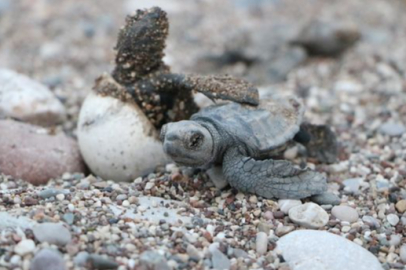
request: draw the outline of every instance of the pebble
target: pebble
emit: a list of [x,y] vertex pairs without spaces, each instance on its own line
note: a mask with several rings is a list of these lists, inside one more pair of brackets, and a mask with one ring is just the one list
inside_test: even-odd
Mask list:
[[91,269],[101,269],[99,270],[108,269],[116,269],[120,266],[115,261],[105,256],[97,255],[99,254],[90,254],[87,258],[86,265],[90,265]]
[[84,251],[80,252],[75,256],[75,257],[73,261],[76,266],[82,267],[86,266],[86,263],[89,256],[89,253]]
[[399,252],[401,260],[404,262],[402,263],[406,263],[406,244],[403,244],[401,247]]
[[30,270],[64,270],[66,269],[64,260],[63,260],[62,256],[58,251],[50,249],[43,249],[37,253],[33,259],[30,266]]
[[76,142],[72,139],[62,133],[54,135],[48,134],[47,130],[39,127],[10,120],[0,120],[0,169],[4,174],[25,180],[35,185],[45,184],[49,179],[58,177],[67,172],[84,172],[84,165]]
[[362,181],[363,183],[363,178],[350,178],[352,179],[347,179],[343,181],[344,186],[344,190],[349,192],[353,194],[357,194],[359,193],[359,189],[361,185]]
[[281,253],[286,262],[291,266],[293,270],[306,269],[353,270],[384,270],[376,257],[371,253],[365,249],[341,236],[336,235],[325,231],[307,230],[295,231],[284,236],[277,241],[277,251]]
[[49,244],[53,244],[63,246],[67,244],[71,241],[71,234],[67,228],[65,227],[60,223],[43,223],[37,225],[33,228],[33,232],[36,239],[40,242],[48,242]]
[[70,225],[73,224],[75,216],[73,216],[75,215],[71,213],[67,213],[63,215],[63,219],[66,223]]
[[296,206],[290,209],[289,214],[289,218],[295,223],[307,228],[317,229],[326,225],[329,219],[327,212],[323,208],[316,204],[309,202],[311,203],[306,203],[302,205]]
[[400,136],[406,133],[406,128],[402,123],[398,122],[389,122],[382,124],[382,125],[379,130],[380,130],[381,133],[391,136],[395,137],[396,136]]
[[7,69],[0,69],[0,115],[17,119],[34,124],[37,124],[43,126],[51,126],[61,123],[66,117],[66,112],[64,107],[62,104],[47,87],[31,79],[26,76]]
[[399,222],[400,219],[399,218],[396,214],[389,214],[388,216],[387,214],[387,218],[386,216],[388,222],[393,226],[396,226]]
[[259,222],[257,228],[259,232],[263,232],[267,234],[268,235],[273,226],[272,224],[264,222]]
[[61,194],[56,195],[56,199],[59,201],[63,201],[65,199],[65,195],[61,193]]
[[373,228],[379,228],[381,225],[377,219],[371,216],[366,216],[368,215],[364,216],[363,216],[362,220],[367,224]]
[[336,205],[340,204],[341,201],[339,197],[332,193],[326,192],[321,194],[312,196],[311,199],[314,203],[316,203],[320,205]]
[[278,201],[279,209],[286,214],[288,214],[289,210],[293,207],[295,206],[302,205],[302,202],[299,200],[283,199],[281,199]]
[[391,246],[395,246],[396,247],[400,244],[402,239],[402,235],[398,234],[393,234],[390,236],[390,240],[389,243]]
[[227,256],[222,253],[222,252],[217,249],[219,248],[211,248],[210,250],[212,257],[211,259],[212,263],[214,269],[224,270],[225,269],[230,269],[231,265],[231,263]]
[[21,256],[25,256],[27,254],[34,252],[36,246],[33,240],[29,239],[24,239],[17,244],[14,249],[15,253],[16,253]]
[[338,206],[333,207],[331,212],[333,216],[342,221],[346,221],[352,223],[358,221],[359,216],[357,212],[354,208],[348,206],[342,205]]
[[286,234],[287,234],[295,229],[295,227],[293,226],[280,226],[276,228],[275,233],[278,237],[280,237]]
[[267,234],[263,232],[258,232],[256,238],[256,250],[259,255],[262,255],[266,253],[267,251],[268,241]]
[[140,259],[140,264],[141,270],[170,270],[170,268],[167,261],[166,261],[165,257],[158,253],[154,251],[146,251],[141,254]]
[[399,213],[404,213],[406,210],[406,200],[401,200],[396,203],[396,208]]
[[49,188],[51,189],[46,189],[39,192],[38,195],[40,197],[43,199],[46,199],[57,196],[58,194],[62,194],[64,193],[69,194],[69,190],[64,190]]
[[202,258],[202,254],[201,253],[194,245],[190,244],[188,244],[187,249],[186,248],[187,253],[190,257],[194,259],[199,260]]

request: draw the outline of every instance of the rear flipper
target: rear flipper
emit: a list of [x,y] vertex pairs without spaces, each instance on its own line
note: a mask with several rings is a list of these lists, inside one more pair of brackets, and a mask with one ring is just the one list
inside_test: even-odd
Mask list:
[[246,156],[242,150],[236,148],[226,151],[223,162],[223,171],[226,178],[230,185],[242,192],[247,192],[256,194],[269,199],[273,198],[288,199],[301,199],[325,193],[327,189],[327,182],[325,176],[317,172],[305,169],[298,169],[290,162],[283,160],[256,160]]
[[322,163],[332,163],[336,162],[338,154],[338,146],[336,137],[335,133],[331,130],[329,126],[325,125],[314,125],[309,123],[305,123],[301,125],[300,130],[295,136],[294,140],[304,145],[306,148],[308,156],[316,159]]

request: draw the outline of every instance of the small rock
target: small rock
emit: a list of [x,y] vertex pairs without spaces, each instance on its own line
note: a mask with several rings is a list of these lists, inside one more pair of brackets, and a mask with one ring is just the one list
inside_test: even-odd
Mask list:
[[396,208],[398,212],[403,213],[406,211],[406,200],[401,200],[396,203]]
[[63,219],[66,223],[70,225],[73,224],[75,216],[73,216],[75,215],[71,213],[67,213],[63,215]]
[[398,122],[386,122],[388,123],[384,123],[380,128],[380,132],[387,135],[395,137],[396,136],[400,136],[406,132],[406,128],[402,123]]
[[358,221],[359,216],[357,212],[354,208],[348,206],[342,205],[338,206],[333,207],[331,212],[333,216],[342,221],[346,221],[352,223]]
[[68,229],[64,227],[61,223],[41,223],[43,224],[39,224],[33,228],[33,232],[36,239],[40,242],[48,242],[49,244],[53,244],[63,246],[67,244],[71,241],[71,234]]
[[289,210],[293,207],[295,206],[302,205],[302,202],[299,200],[283,199],[281,199],[278,201],[279,209],[286,214],[288,214]]
[[326,225],[329,219],[327,212],[323,208],[316,204],[309,202],[311,203],[306,203],[302,205],[296,206],[290,209],[289,213],[289,217],[293,222],[302,226],[306,228],[311,228],[316,229],[322,227]]
[[25,256],[27,254],[34,252],[36,246],[33,240],[29,239],[24,239],[17,244],[14,249],[15,253],[16,253],[21,256]]
[[325,231],[307,230],[300,230],[287,234],[278,240],[276,250],[280,252],[287,263],[291,266],[293,270],[306,269],[353,270],[384,270],[376,257],[367,250],[343,237]]
[[200,260],[202,257],[202,255],[197,248],[193,245],[190,244],[188,245],[186,250],[188,255],[192,258],[197,259],[195,260]]
[[227,256],[225,255],[220,251],[216,248],[212,248],[210,251],[212,256],[212,264],[214,269],[224,270],[225,269],[230,269],[231,265],[231,263]]
[[396,214],[389,214],[388,216],[387,214],[387,218],[386,216],[388,222],[393,226],[396,226],[398,223],[400,219],[399,218]]
[[51,249],[43,249],[37,253],[33,259],[30,266],[30,270],[64,270],[66,269],[64,260],[59,252]]
[[320,205],[338,205],[341,201],[339,197],[332,193],[326,192],[324,193],[312,196],[310,199],[314,202]]
[[267,234],[268,235],[273,226],[271,226],[273,225],[265,222],[259,222],[257,228],[259,232],[263,232]]
[[401,260],[404,262],[402,263],[406,263],[406,244],[403,244],[401,247],[399,252]]
[[296,158],[298,153],[298,149],[299,150],[297,146],[293,146],[295,147],[292,147],[288,149],[284,152],[284,158],[287,159],[292,160]]
[[396,247],[401,243],[402,237],[400,234],[394,234],[390,236],[390,239],[389,243],[391,246],[395,246]]
[[111,259],[104,256],[99,255],[95,254],[90,254],[87,258],[86,265],[88,265],[92,268],[90,269],[97,269],[101,270],[106,269],[116,269],[119,267],[118,263],[117,263]]
[[283,236],[283,235],[287,234],[295,229],[295,227],[293,226],[279,226],[281,227],[277,227],[275,231],[275,234],[279,237]]
[[57,196],[59,194],[69,194],[69,190],[61,190],[50,188],[51,189],[46,189],[39,192],[38,195],[40,197],[43,199],[46,199]]
[[258,232],[256,238],[256,250],[259,255],[262,255],[266,253],[267,251],[267,245],[268,243],[267,234],[263,232]]
[[67,172],[84,172],[84,167],[77,144],[74,140],[61,133],[56,135],[48,134],[47,130],[39,127],[10,120],[0,120],[0,171],[5,174],[25,180],[35,185],[45,184],[50,178],[56,178]]
[[379,228],[380,226],[380,224],[378,220],[371,216],[363,216],[362,220],[371,227],[374,228]]
[[89,253],[84,251],[83,251],[81,252],[80,252],[75,256],[74,261],[73,259],[75,265],[81,267],[85,267],[86,265],[87,260],[89,256]]
[[351,179],[347,179],[343,181],[344,186],[344,190],[349,192],[353,194],[357,194],[359,193],[359,189],[361,185],[362,181],[363,183],[363,178],[353,178]]
[[66,117],[66,112],[64,107],[62,104],[47,87],[25,76],[10,70],[0,69],[0,115],[11,117],[42,126],[51,126],[62,122]]
[[153,251],[146,251],[141,254],[140,259],[140,269],[143,270],[170,270],[170,268],[165,258],[165,257],[158,253]]

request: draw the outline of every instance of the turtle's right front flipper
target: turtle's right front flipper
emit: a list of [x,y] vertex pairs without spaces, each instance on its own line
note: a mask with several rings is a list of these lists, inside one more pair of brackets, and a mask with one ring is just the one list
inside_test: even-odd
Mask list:
[[258,160],[245,156],[240,149],[234,148],[226,151],[223,162],[223,171],[226,178],[230,185],[240,191],[244,192],[253,193],[269,199],[275,198],[286,199],[300,199],[309,197],[316,195],[325,193],[327,189],[327,182],[325,176],[315,171],[298,169],[290,162],[283,160]]

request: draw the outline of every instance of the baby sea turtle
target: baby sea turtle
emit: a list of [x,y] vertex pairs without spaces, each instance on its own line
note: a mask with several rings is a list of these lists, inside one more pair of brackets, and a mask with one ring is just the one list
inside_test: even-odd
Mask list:
[[[330,203],[338,203],[339,199],[335,195],[326,193],[327,187],[326,177],[322,174],[312,170],[300,168],[288,161],[275,158],[280,149],[290,141],[295,140],[308,144],[313,134],[307,133],[301,126],[303,120],[304,108],[301,102],[294,97],[274,97],[261,101],[257,107],[233,102],[208,107],[193,115],[190,120],[166,124],[162,129],[160,137],[163,142],[163,149],[177,164],[194,167],[209,168],[214,165],[222,164],[222,172],[228,183],[239,191],[253,193],[268,198],[281,198],[300,199],[313,196],[314,200],[326,202],[322,198],[329,198]],[[323,145],[326,142],[314,143],[312,147],[318,147],[322,144],[325,148],[320,151],[325,153],[321,156],[333,156],[336,152],[335,138],[329,129],[324,126],[317,129],[327,131],[331,145]]]

